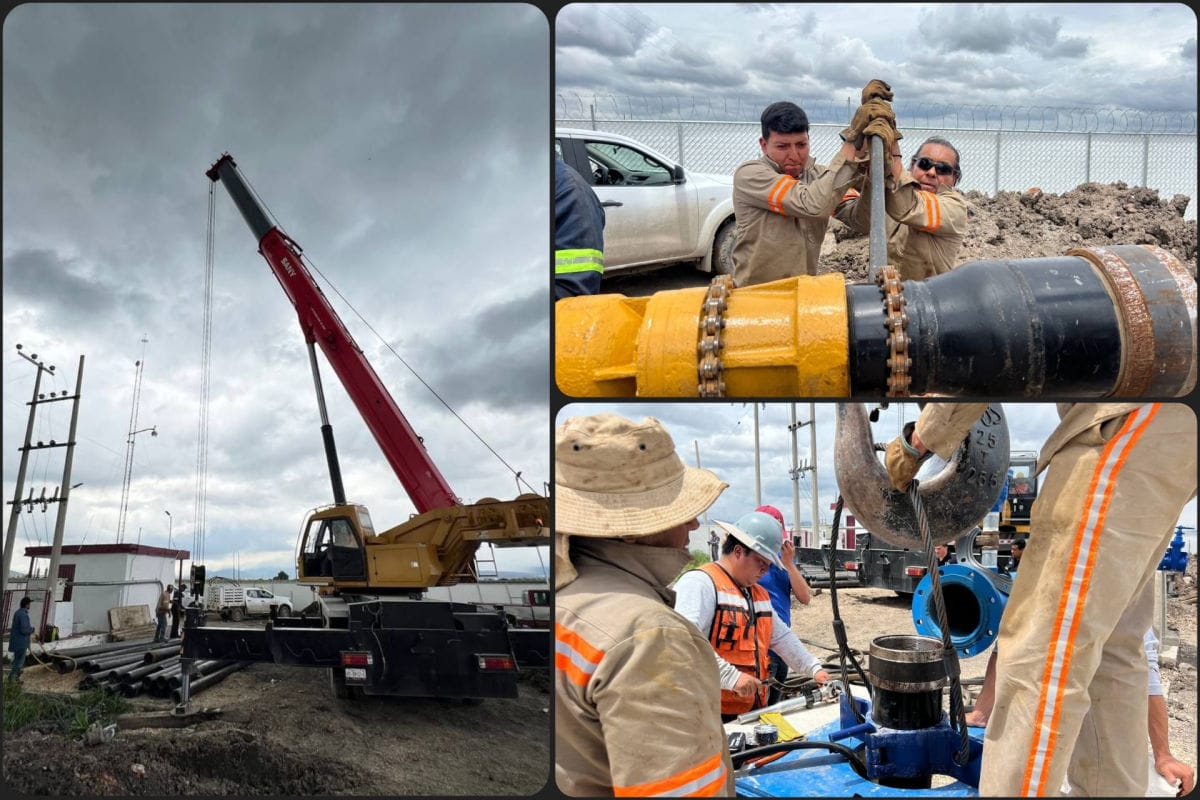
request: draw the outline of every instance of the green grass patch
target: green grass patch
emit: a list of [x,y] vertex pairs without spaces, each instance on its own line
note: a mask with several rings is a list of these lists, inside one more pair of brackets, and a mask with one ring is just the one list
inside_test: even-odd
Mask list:
[[20,685],[10,681],[5,681],[3,695],[3,731],[11,732],[33,725],[74,736],[82,735],[93,722],[106,724],[129,708],[128,702],[122,697],[109,694],[102,689],[97,688],[74,694],[39,693],[25,691]]

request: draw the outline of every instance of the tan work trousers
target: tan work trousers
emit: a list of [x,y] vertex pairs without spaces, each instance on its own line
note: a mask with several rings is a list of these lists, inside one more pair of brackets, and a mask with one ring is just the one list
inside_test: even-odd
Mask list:
[[1131,797],[1146,793],[1147,669],[1142,640],[1153,619],[1152,579],[1184,505],[1196,492],[1196,418],[1185,405],[1151,404],[1082,432],[1055,453],[1032,513],[1029,543],[999,631],[995,706],[987,728],[979,791],[981,796],[1050,796],[1058,794],[1067,774],[1075,794]]

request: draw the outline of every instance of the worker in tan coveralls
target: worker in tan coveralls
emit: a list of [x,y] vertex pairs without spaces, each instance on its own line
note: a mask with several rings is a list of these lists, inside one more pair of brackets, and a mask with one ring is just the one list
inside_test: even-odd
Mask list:
[[[1028,545],[999,630],[995,703],[986,733],[979,792],[981,796],[1041,796],[1057,793],[1065,776],[1080,794],[1133,797],[1146,791],[1146,755],[1139,732],[1135,748],[1129,735],[1147,716],[1147,668],[1142,639],[1154,616],[1151,582],[1184,505],[1196,494],[1197,420],[1191,409],[1181,404],[1081,403],[1060,406],[1060,423],[1040,451],[1038,472],[1050,467],[1032,512]],[[894,487],[902,490],[909,485],[927,451],[949,459],[986,405],[929,403],[912,428],[889,444],[885,462]]]
[[832,214],[839,200],[858,178],[858,167],[852,162],[857,153],[853,142],[844,142],[828,166],[817,164],[809,152],[809,125],[805,112],[793,103],[783,101],[770,104],[761,115],[761,157],[741,164],[735,169],[733,184],[733,206],[736,222],[736,236],[732,254],[736,286],[750,286],[802,274],[816,275],[819,252]]
[[[945,139],[932,137],[924,141],[910,161],[908,172],[904,171],[898,145],[893,144],[890,152],[888,173],[885,179],[885,207],[888,218],[885,224],[888,246],[888,263],[896,267],[902,280],[921,280],[947,272],[955,266],[965,235],[968,219],[968,207],[965,197],[955,188],[962,175],[958,151]],[[835,217],[864,236],[870,233],[871,181],[864,176],[856,188],[849,189],[836,208]]]
[[673,610],[674,592],[666,587],[689,561],[688,534],[699,526],[696,517],[712,505],[727,485],[710,471],[684,466],[666,429],[652,417],[636,423],[611,413],[567,419],[557,430],[555,476],[555,772],[558,789],[571,796],[733,796],[732,767],[720,715],[720,689],[717,664],[710,646],[695,627]]

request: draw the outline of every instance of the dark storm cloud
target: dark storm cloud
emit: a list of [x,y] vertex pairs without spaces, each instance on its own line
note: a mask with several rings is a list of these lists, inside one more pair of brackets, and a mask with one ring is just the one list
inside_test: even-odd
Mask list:
[[[528,5],[401,5],[375,4],[189,5],[26,5],[9,14],[4,29],[4,335],[64,362],[81,351],[88,357],[77,469],[89,488],[72,508],[97,515],[93,535],[112,536],[132,394],[132,367],[147,337],[141,419],[158,426],[159,438],[138,447],[133,506],[173,509],[176,538],[186,529],[196,449],[208,194],[215,191],[208,519],[227,526],[253,512],[289,550],[298,513],[329,494],[307,353],[292,309],[223,186],[213,186],[203,172],[224,150],[231,153],[266,208],[304,248],[325,292],[402,406],[411,405],[405,381],[395,379],[356,313],[386,338],[437,343],[438,361],[474,360],[473,325],[441,330],[454,317],[488,316],[493,326],[513,323],[515,330],[494,332],[493,356],[511,365],[519,385],[489,393],[467,386],[458,394],[528,410],[539,379],[543,410],[548,384],[548,162],[546,155],[549,21]],[[369,494],[383,459],[340,383],[320,361],[344,467]],[[510,295],[541,298],[540,326],[506,318],[494,309],[501,282]],[[526,461],[521,447],[544,459],[546,429],[513,414],[515,460]],[[454,446],[439,448],[439,466],[448,474],[471,475],[472,461]],[[7,431],[24,428],[19,406],[5,403],[5,475],[13,474]],[[423,414],[420,427],[436,439],[448,412]],[[406,503],[390,481],[380,489]],[[405,354],[422,364],[430,361],[419,351]]]
[[1178,58],[1183,61],[1194,65],[1197,57],[1197,39],[1194,37],[1187,40],[1179,49]]
[[111,313],[128,301],[130,294],[120,286],[108,281],[83,274],[77,261],[63,258],[50,250],[19,250],[4,258],[3,278],[5,294],[26,304],[37,307],[48,316],[71,318],[81,315],[101,315]]
[[469,403],[482,402],[504,409],[544,408],[548,402],[549,362],[547,295],[544,291],[536,291],[524,296],[489,306],[468,318],[460,318],[440,331],[437,339],[430,344],[426,361],[436,366],[429,381],[451,406],[458,407]]

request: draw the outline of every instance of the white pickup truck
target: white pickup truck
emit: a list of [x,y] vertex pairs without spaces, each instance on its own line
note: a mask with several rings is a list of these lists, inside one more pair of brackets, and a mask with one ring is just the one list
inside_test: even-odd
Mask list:
[[220,614],[220,618],[238,622],[250,616],[265,616],[270,614],[270,609],[273,604],[278,607],[277,614],[286,616],[290,615],[292,603],[289,597],[275,595],[267,589],[252,587],[210,586],[206,596],[206,610]]
[[575,168],[591,184],[605,211],[604,244],[604,266],[606,275],[626,269],[657,267],[676,262],[690,262],[703,272],[731,273],[734,220],[732,204],[732,176],[687,171],[669,157],[636,140],[613,133],[557,127],[554,144],[556,157]]

